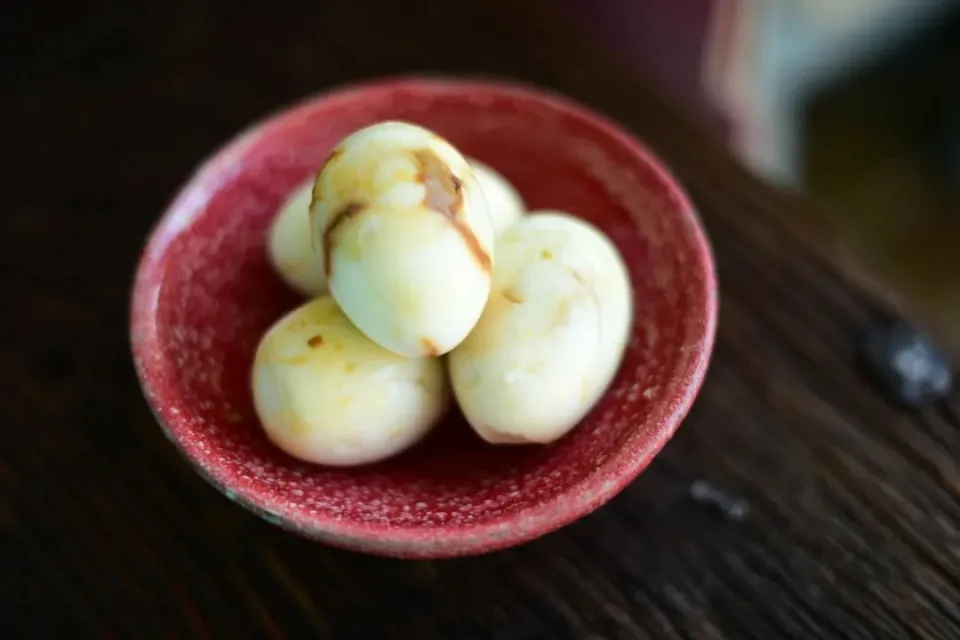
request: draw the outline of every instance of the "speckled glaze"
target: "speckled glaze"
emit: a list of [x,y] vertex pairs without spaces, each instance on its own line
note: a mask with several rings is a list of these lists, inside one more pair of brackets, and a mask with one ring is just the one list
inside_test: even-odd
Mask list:
[[[402,77],[342,88],[307,100],[245,132],[202,165],[172,203],[152,233],[141,260],[133,290],[131,336],[135,364],[145,395],[165,431],[197,469],[228,497],[282,527],[335,546],[390,556],[435,558],[483,553],[528,541],[571,522],[604,504],[644,469],[679,427],[703,381],[713,344],[717,306],[714,268],[708,244],[688,197],[653,155],[625,132],[582,107],[536,88],[502,83]],[[608,394],[576,429],[554,445],[503,448],[484,444],[457,414],[451,414],[420,446],[391,460],[364,468],[328,469],[296,461],[269,444],[257,423],[249,387],[250,365],[262,331],[301,300],[272,271],[265,252],[266,233],[273,214],[290,191],[318,169],[336,142],[358,128],[387,119],[407,120],[435,130],[464,152],[494,167],[515,184],[531,208],[567,210],[596,224],[617,244],[629,268],[636,295],[635,328],[623,365]]]

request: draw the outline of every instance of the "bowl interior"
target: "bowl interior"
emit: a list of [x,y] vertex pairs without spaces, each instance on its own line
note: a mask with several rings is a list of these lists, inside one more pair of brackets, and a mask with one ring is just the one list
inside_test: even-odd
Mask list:
[[[354,537],[367,539],[484,531],[520,536],[542,526],[560,526],[611,496],[645,466],[676,428],[702,379],[713,331],[712,267],[688,201],[633,141],[575,107],[523,89],[438,82],[383,84],[349,90],[304,103],[250,130],[206,163],[179,195],[154,232],[142,261],[134,293],[133,338],[135,357],[146,395],[169,435],[206,476],[230,496],[291,527],[348,545]],[[386,119],[402,119],[428,126],[470,155],[500,170],[521,192],[531,208],[563,209],[593,222],[617,244],[629,267],[636,295],[635,330],[618,377],[604,399],[572,433],[554,445],[511,448],[487,446],[455,412],[420,446],[394,459],[366,468],[332,469],[301,463],[274,448],[260,431],[252,404],[248,378],[254,350],[264,329],[301,301],[271,270],[265,254],[265,232],[277,207],[292,189],[316,170],[339,139],[360,127]]]

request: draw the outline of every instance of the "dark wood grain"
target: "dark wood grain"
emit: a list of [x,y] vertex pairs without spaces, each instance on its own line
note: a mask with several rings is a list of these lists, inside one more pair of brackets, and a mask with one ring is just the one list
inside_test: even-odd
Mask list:
[[[684,115],[589,45],[544,6],[465,0],[453,6],[410,0],[404,3],[320,2],[260,6],[196,1],[180,4],[87,3],[83,8],[4,8],[3,41],[16,52],[2,61],[4,152],[8,157],[0,231],[0,280],[5,301],[0,366],[0,603],[5,637],[278,637],[443,639],[798,638],[960,638],[960,395],[916,414],[899,411],[862,380],[853,361],[856,338],[876,317],[896,313],[894,304],[803,229],[811,210],[803,201],[760,184]],[[717,354],[703,393],[679,434],[649,470],[608,506],[571,527],[515,550],[443,563],[390,561],[333,550],[287,535],[232,505],[192,473],[155,426],[134,379],[126,335],[128,289],[141,242],[169,195],[208,152],[250,122],[291,101],[340,81],[413,70],[494,74],[532,80],[568,93],[621,120],[664,156],[691,191],[712,238],[723,285]],[[690,495],[695,481],[750,508],[745,518]]]

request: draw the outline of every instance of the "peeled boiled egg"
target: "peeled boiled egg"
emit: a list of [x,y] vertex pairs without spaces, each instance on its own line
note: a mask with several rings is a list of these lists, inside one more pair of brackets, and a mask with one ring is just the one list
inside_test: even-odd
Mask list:
[[327,295],[310,301],[282,318],[265,333],[257,349],[252,372],[252,390],[256,410],[268,438],[290,455],[309,462],[338,466],[371,463],[401,452],[420,440],[437,422],[449,403],[449,391],[441,359],[432,358],[403,358],[377,345],[357,330],[341,311],[333,298]]
[[434,356],[447,353],[464,339],[477,321],[489,296],[493,258],[493,229],[484,195],[468,162],[453,146],[426,128],[400,122],[385,122],[359,130],[338,144],[316,177],[311,208],[311,237],[332,294],[348,318],[370,339],[392,352],[409,357]]
[[290,287],[305,296],[315,296],[326,292],[327,287],[322,265],[313,250],[309,226],[309,212],[314,182],[312,178],[300,185],[291,193],[278,210],[269,230],[267,242],[267,250],[270,261],[277,272]]
[[448,365],[454,393],[467,420],[479,435],[491,443],[548,443],[566,434],[588,413],[609,386],[618,369],[628,341],[632,322],[633,294],[627,269],[613,243],[591,224],[561,212],[544,212],[527,214],[498,238],[496,245],[497,259],[489,301],[473,332],[449,355]]
[[[328,292],[322,264],[314,252],[311,239],[309,213],[314,181],[312,177],[294,189],[278,210],[269,231],[267,247],[270,260],[276,271],[290,287],[305,296],[311,297]],[[497,171],[475,159],[468,159],[487,202],[494,234],[498,235],[518,220],[525,210],[525,204],[516,189]]]
[[501,234],[521,217],[526,209],[526,205],[519,193],[504,176],[489,166],[475,159],[468,159],[486,199],[495,237]]

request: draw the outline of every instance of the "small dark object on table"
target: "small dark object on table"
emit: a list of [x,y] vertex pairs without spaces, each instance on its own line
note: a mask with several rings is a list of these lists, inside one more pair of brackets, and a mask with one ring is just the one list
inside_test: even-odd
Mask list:
[[725,518],[731,521],[742,522],[750,515],[750,504],[746,500],[732,495],[718,488],[708,481],[700,479],[693,482],[690,487],[690,496],[696,502],[712,506]]
[[869,331],[861,346],[861,358],[867,374],[894,400],[909,407],[919,407],[936,401],[948,395],[952,385],[952,372],[945,356],[928,337],[910,326],[900,322],[886,322]]

